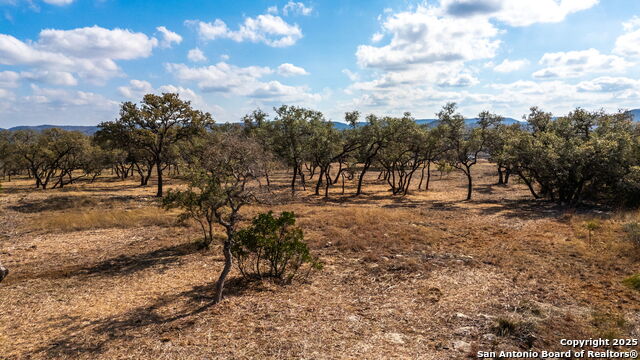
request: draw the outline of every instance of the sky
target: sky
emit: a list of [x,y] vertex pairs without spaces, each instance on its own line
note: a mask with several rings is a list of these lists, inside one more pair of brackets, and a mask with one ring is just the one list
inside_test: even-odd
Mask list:
[[92,125],[116,119],[122,101],[140,102],[145,93],[177,92],[195,108],[210,112],[218,123],[235,122],[257,107],[272,113],[273,107],[285,104],[302,106],[322,111],[329,120],[343,121],[346,111],[400,116],[408,110],[417,118],[432,118],[446,102],[456,102],[462,114],[471,118],[484,109],[519,120],[534,105],[560,116],[575,108],[615,110],[640,108],[640,0],[443,0],[435,1],[379,0],[233,1],[145,0],[0,0],[0,129],[20,125]]

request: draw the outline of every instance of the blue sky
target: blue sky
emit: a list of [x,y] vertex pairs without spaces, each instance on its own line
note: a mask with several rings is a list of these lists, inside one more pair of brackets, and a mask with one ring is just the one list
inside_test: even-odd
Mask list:
[[0,127],[43,124],[91,125],[116,118],[121,101],[139,101],[145,93],[178,92],[197,108],[211,112],[217,122],[238,121],[242,115],[258,107],[267,110],[284,103],[322,110],[330,120],[341,121],[346,110],[396,116],[408,111],[420,118],[431,118],[446,101],[457,101],[463,114],[473,116],[485,109],[518,119],[534,105],[561,115],[576,107],[610,110],[640,108],[640,3],[635,0],[482,0],[402,1],[174,1],[58,0],[0,0]]

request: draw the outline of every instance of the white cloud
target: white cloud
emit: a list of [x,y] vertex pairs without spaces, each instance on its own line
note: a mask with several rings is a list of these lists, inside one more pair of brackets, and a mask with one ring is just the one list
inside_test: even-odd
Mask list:
[[202,62],[207,61],[207,58],[202,51],[198,48],[195,48],[188,51],[187,57],[190,61],[195,62]]
[[125,29],[118,28],[111,30],[94,26],[69,30],[44,29],[40,33],[36,48],[43,50],[59,53],[80,58],[98,59],[103,58],[119,60],[127,60],[146,57],[150,56],[153,48],[158,45],[157,39],[149,37],[142,33],[135,33]]
[[296,66],[292,64],[288,63],[284,63],[277,67],[277,73],[285,77],[302,75],[307,75],[309,74],[304,68]]
[[[152,49],[157,45],[157,40],[140,33],[134,33],[128,30],[117,29],[111,30],[95,26],[68,30],[45,29],[40,32],[38,40],[24,42],[10,35],[0,34],[0,64],[7,65],[32,67],[34,73],[47,73],[49,77],[59,74],[55,82],[68,84],[72,82],[71,77],[65,73],[76,74],[82,78],[97,82],[102,82],[109,78],[120,75],[121,71],[114,60],[127,60],[151,56]],[[66,77],[65,81],[60,76]]]
[[465,72],[461,72],[451,77],[443,79],[438,85],[442,87],[467,87],[475,85],[479,83],[478,79],[474,76],[470,74]]
[[493,71],[505,73],[516,71],[520,69],[529,64],[529,61],[526,59],[517,60],[513,60],[505,59],[503,62],[493,67]]
[[247,17],[242,25],[235,31],[230,30],[222,20],[218,19],[211,23],[189,20],[185,23],[196,26],[199,36],[205,40],[212,40],[220,38],[227,38],[237,42],[241,42],[248,41],[256,43],[261,42],[273,47],[286,47],[295,44],[303,35],[298,25],[292,25],[283,20],[281,17],[270,14],[263,14],[253,18]]
[[640,87],[640,80],[637,80],[624,77],[612,77],[604,76],[592,80],[580,82],[577,86],[578,91],[585,92],[602,92],[611,93],[634,89],[639,91]]
[[377,32],[373,34],[371,38],[371,42],[376,43],[380,42],[384,37],[384,34],[380,33],[381,32]]
[[164,48],[170,48],[175,42],[175,44],[179,44],[182,42],[183,38],[178,34],[169,30],[164,26],[160,26],[155,29],[158,31],[162,34],[162,41],[160,42],[160,46]]
[[247,92],[246,88],[256,83],[257,79],[274,72],[268,67],[251,66],[242,68],[222,62],[216,63],[218,64],[202,67],[189,67],[183,64],[167,64],[167,70],[175,75],[175,77],[181,81],[195,82],[200,90],[207,92],[216,92],[242,94]]
[[348,69],[343,69],[342,72],[344,74],[352,81],[359,81],[360,78],[358,74]]
[[359,66],[386,69],[396,69],[405,68],[414,64],[424,64],[440,62],[465,61],[494,57],[501,41],[493,39],[498,35],[498,29],[484,18],[464,19],[438,16],[436,9],[419,6],[415,11],[408,11],[390,15],[383,23],[383,29],[392,36],[390,43],[380,47],[365,45],[359,45],[356,54]]
[[553,23],[563,21],[569,14],[588,9],[598,4],[599,0],[519,0],[515,1],[511,0],[441,0],[441,5],[442,11],[449,15],[464,18],[478,17],[493,18],[503,23],[513,26],[528,26],[537,23]]
[[72,74],[68,72],[56,71],[47,71],[37,70],[33,72],[23,72],[19,74],[22,79],[32,80],[31,81],[44,83],[49,85],[64,86],[74,86],[78,84],[77,80]]
[[287,16],[291,14],[294,15],[292,14],[307,16],[311,14],[313,10],[311,7],[307,7],[304,3],[300,2],[289,1],[283,8],[282,11],[283,15]]
[[41,88],[35,85],[32,85],[32,95],[25,97],[25,100],[38,104],[47,104],[51,106],[51,108],[66,108],[72,106],[74,107],[87,105],[94,106],[97,108],[110,109],[117,109],[118,103],[108,99],[101,95],[95,93],[82,91],[70,91],[62,89],[48,88]]
[[68,5],[74,2],[74,0],[43,0],[43,2],[44,2],[51,5],[61,6]]
[[118,87],[118,92],[124,97],[133,100],[139,100],[146,94],[154,92],[153,86],[147,81],[141,80],[131,79],[128,86],[124,86]]
[[274,5],[275,6],[269,6],[271,7],[267,8],[267,13],[277,15],[279,11],[278,12],[278,7]]
[[551,53],[545,53],[538,63],[546,67],[538,71],[533,74],[534,78],[548,79],[551,78],[559,78],[580,77],[587,74],[603,72],[620,72],[633,65],[619,56],[602,54],[597,50],[592,48],[587,50]]
[[156,89],[147,81],[134,79],[130,81],[127,86],[122,86],[118,88],[119,93],[125,98],[135,101],[139,101],[147,94],[178,93],[181,99],[190,101],[194,107],[201,108],[208,107],[206,103],[201,96],[191,89],[179,86],[169,84],[160,86]]
[[21,75],[16,72],[10,71],[0,71],[0,88],[12,88],[17,87],[19,86],[20,76]]
[[291,86],[283,84],[278,81],[261,81],[263,77],[274,73],[274,70],[268,67],[251,66],[247,67],[240,67],[221,62],[214,65],[199,67],[189,67],[183,64],[167,64],[167,70],[172,73],[180,82],[194,82],[201,91],[218,93],[224,96],[234,95],[247,97],[264,101],[274,102],[278,101],[289,102],[319,101],[322,96],[310,92],[306,86]]
[[640,58],[640,49],[638,45],[640,42],[640,18],[636,16],[629,21],[624,23],[623,26],[626,33],[617,38],[613,52],[622,56],[633,58]]

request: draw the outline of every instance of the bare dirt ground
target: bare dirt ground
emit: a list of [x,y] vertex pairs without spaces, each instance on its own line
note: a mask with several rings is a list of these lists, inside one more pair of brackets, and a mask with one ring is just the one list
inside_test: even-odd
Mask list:
[[[621,280],[640,271],[640,252],[624,239],[620,227],[624,221],[640,218],[638,212],[571,210],[531,199],[523,185],[497,186],[493,166],[483,163],[474,168],[476,176],[475,200],[464,202],[466,181],[457,173],[440,178],[436,171],[429,191],[414,191],[406,197],[392,197],[372,172],[364,196],[353,198],[354,188],[350,183],[344,196],[335,188],[329,201],[302,191],[295,199],[272,206],[248,206],[244,212],[247,218],[270,209],[295,211],[314,253],[326,264],[322,271],[312,275],[307,283],[282,286],[268,282],[244,284],[234,269],[223,303],[212,306],[213,284],[223,263],[219,247],[199,251],[193,242],[201,236],[195,227],[174,224],[175,215],[157,207],[153,187],[139,188],[134,181],[115,181],[106,177],[93,184],[81,183],[60,190],[34,191],[26,178],[4,183],[0,199],[0,258],[11,273],[0,286],[0,359],[243,359],[247,358],[358,359],[396,358],[451,359],[473,357],[476,351],[515,350],[568,350],[559,344],[561,338],[640,337],[640,292],[626,287]],[[584,223],[594,219],[600,225],[589,239]],[[284,173],[276,182],[285,185]]]

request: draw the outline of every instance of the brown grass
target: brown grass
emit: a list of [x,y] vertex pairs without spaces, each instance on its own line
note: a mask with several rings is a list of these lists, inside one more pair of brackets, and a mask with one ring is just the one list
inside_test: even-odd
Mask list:
[[108,209],[100,210],[96,209],[80,211],[57,212],[45,214],[35,217],[30,224],[31,228],[35,230],[55,232],[66,232],[84,230],[112,228],[126,228],[144,226],[169,226],[176,222],[175,214],[167,213],[158,208],[141,208],[139,209]]
[[[269,282],[244,284],[234,268],[224,302],[212,306],[213,284],[222,266],[219,245],[202,252],[192,242],[201,236],[195,227],[173,226],[175,215],[159,210],[153,196],[154,188],[138,188],[134,181],[118,182],[105,177],[93,184],[79,183],[60,191],[34,191],[24,178],[2,185],[6,192],[0,195],[0,259],[12,272],[0,286],[0,359],[164,359],[401,358],[446,359],[467,358],[467,352],[453,346],[464,340],[472,350],[567,350],[559,345],[559,339],[607,336],[637,337],[640,331],[640,292],[625,285],[622,280],[640,272],[639,256],[620,228],[625,222],[638,220],[638,212],[575,211],[532,200],[523,185],[496,186],[493,165],[483,163],[474,168],[477,185],[474,200],[465,203],[465,179],[455,172],[444,178],[434,177],[431,191],[415,191],[405,197],[391,197],[383,183],[375,181],[376,173],[367,179],[366,196],[353,198],[355,184],[350,183],[344,196],[335,188],[329,201],[302,191],[293,199],[286,196],[286,174],[275,174],[278,202],[245,207],[243,214],[247,220],[261,211],[295,211],[313,251],[326,265],[306,283],[281,286]],[[599,225],[588,242],[585,223],[596,219]],[[171,179],[169,187],[180,184]]]

